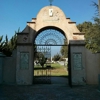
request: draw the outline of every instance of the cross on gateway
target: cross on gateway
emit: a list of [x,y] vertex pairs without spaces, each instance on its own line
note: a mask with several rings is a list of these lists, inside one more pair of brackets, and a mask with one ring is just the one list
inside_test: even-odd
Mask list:
[[53,0],[49,0],[50,4],[51,7]]

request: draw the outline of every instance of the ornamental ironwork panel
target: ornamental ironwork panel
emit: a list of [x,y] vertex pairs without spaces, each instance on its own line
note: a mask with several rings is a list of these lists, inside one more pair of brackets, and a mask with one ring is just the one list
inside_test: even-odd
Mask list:
[[48,29],[43,31],[36,37],[35,42],[35,44],[38,45],[63,45],[64,44],[64,40],[66,40],[65,36],[59,31],[54,29]]

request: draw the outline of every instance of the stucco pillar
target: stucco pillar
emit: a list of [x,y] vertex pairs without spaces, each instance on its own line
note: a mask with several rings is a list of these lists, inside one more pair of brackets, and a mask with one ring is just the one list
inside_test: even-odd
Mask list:
[[33,57],[32,50],[32,46],[20,45],[21,46],[17,46],[17,57],[16,72],[16,84],[21,85],[32,85],[33,81]]
[[71,60],[71,75],[72,85],[84,85],[86,82],[86,74],[85,76],[86,73],[85,68],[86,70],[85,65],[85,44],[83,40],[72,40],[68,42],[70,43],[70,48]]
[[2,52],[0,52],[0,84],[2,84],[3,80],[3,68],[4,56]]

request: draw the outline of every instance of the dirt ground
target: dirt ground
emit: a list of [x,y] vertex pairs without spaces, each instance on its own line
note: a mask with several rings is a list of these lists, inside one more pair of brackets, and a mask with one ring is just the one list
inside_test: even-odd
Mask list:
[[0,100],[100,100],[100,91],[98,91],[98,86],[94,85],[77,86],[73,86],[71,89],[68,85],[69,84],[63,84],[59,83],[61,84],[35,84],[30,86],[26,86],[10,85],[0,85]]

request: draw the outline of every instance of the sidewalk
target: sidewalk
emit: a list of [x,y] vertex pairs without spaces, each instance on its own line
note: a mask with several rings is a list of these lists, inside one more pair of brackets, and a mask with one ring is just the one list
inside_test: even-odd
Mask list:
[[100,100],[100,91],[99,93],[96,86],[92,86],[78,87],[71,88],[67,86],[61,85],[36,85],[34,86],[0,86],[0,100]]
[[98,91],[98,87],[95,85],[78,86],[76,87],[70,88],[66,82],[65,84],[62,82],[58,84],[57,81],[58,80],[59,80],[59,77],[57,80],[57,78],[56,77],[52,79],[56,81],[52,81],[55,83],[49,84],[34,84],[30,86],[16,86],[12,85],[14,86],[4,85],[0,85],[0,100],[100,100],[100,92]]

